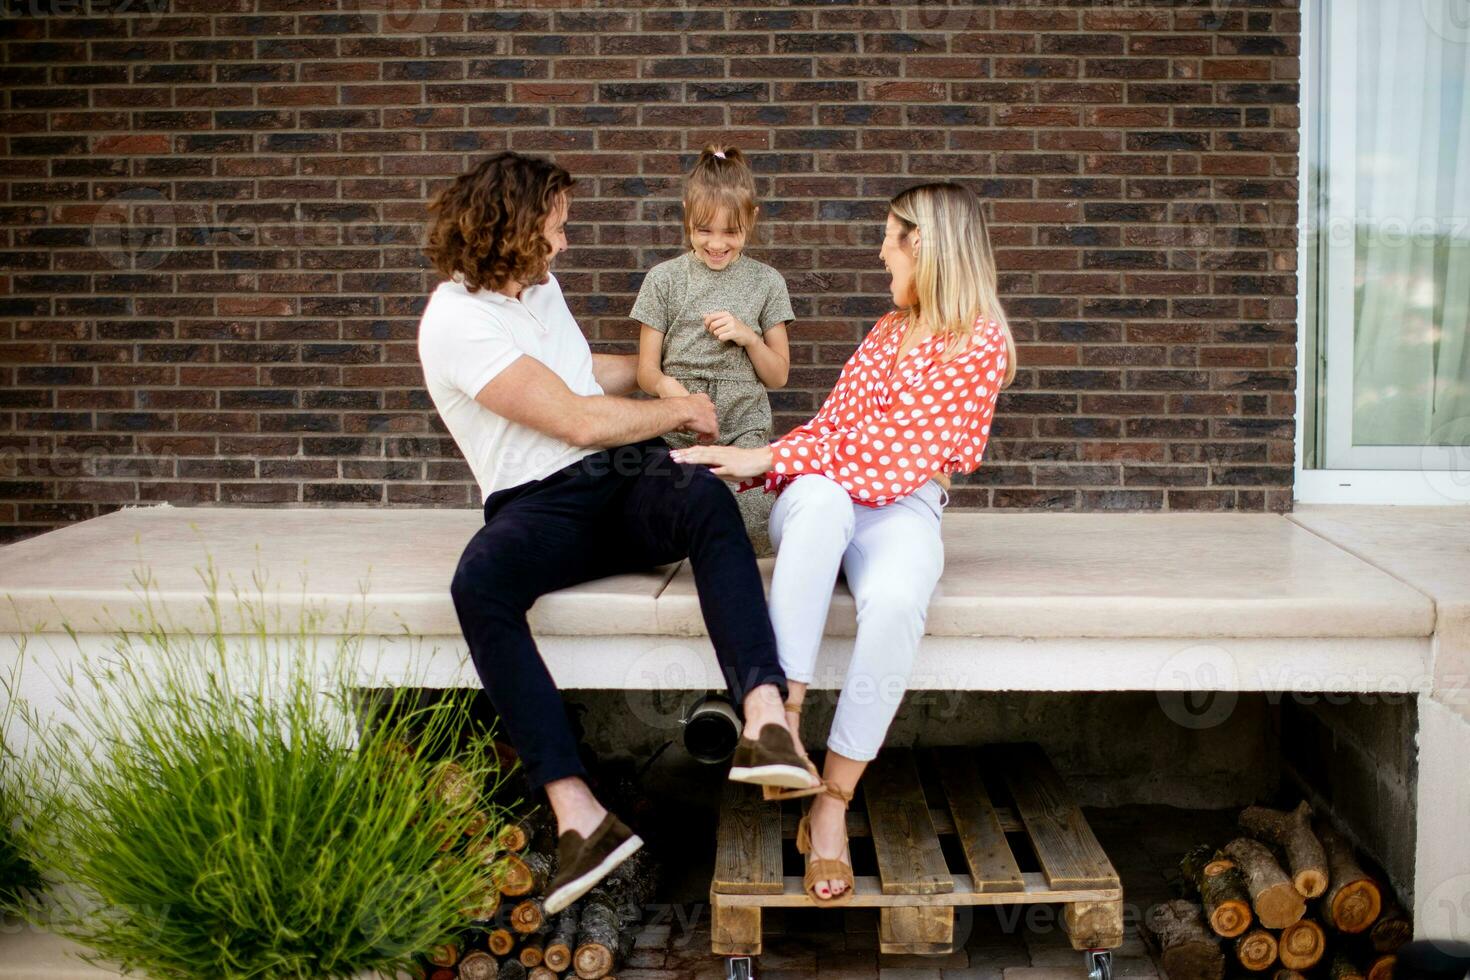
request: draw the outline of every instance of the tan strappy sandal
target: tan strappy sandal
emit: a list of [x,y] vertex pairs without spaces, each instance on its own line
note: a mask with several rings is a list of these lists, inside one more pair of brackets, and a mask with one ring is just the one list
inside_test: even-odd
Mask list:
[[[815,853],[810,831],[810,807],[798,824],[796,845],[799,853],[807,857],[803,888],[809,898],[819,907],[834,907],[844,905],[853,899],[855,892],[855,878],[851,864],[838,858],[825,858]],[[815,891],[816,882],[838,880],[845,882],[846,887],[839,896],[820,898]],[[820,791],[841,800],[846,808],[853,798],[853,793],[842,789],[829,781],[824,781]]]
[[[781,801],[809,797],[823,792],[824,785],[820,772],[803,749],[800,753],[803,762],[813,778],[817,780],[816,785],[804,788],[786,788],[768,785],[762,787],[763,799],[767,801]],[[787,713],[796,714],[798,726],[803,704],[798,702],[785,701],[784,708]]]

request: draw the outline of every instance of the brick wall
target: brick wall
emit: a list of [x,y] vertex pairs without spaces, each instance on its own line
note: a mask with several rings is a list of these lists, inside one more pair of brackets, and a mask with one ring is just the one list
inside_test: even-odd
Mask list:
[[433,281],[419,252],[425,203],[441,182],[502,147],[553,155],[579,178],[569,251],[557,268],[585,331],[600,349],[631,349],[630,306],[643,269],[678,250],[678,178],[707,139],[725,137],[753,153],[767,220],[755,254],[787,274],[796,308],[791,385],[773,396],[780,427],[810,416],[866,328],[885,310],[886,278],[875,256],[887,197],[911,182],[957,176],[987,199],[1021,369],[1003,396],[984,466],[954,494],[959,505],[1051,509],[1289,509],[1292,468],[1299,17],[1295,0],[941,5],[742,3],[516,5],[500,0],[141,0],[110,0],[114,12],[80,15],[83,0],[9,0],[1,22],[4,153],[0,197],[0,536],[13,538],[132,503],[471,506],[476,499],[468,473],[422,392],[414,347],[417,316]]

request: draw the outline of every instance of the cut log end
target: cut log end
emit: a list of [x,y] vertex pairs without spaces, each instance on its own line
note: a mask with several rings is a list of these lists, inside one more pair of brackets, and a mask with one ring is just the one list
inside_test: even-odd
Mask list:
[[1328,886],[1328,877],[1325,871],[1312,868],[1295,871],[1293,875],[1293,884],[1297,891],[1305,898],[1316,898],[1323,894]]
[[1223,902],[1212,909],[1210,915],[1210,926],[1215,933],[1223,937],[1232,938],[1242,935],[1250,926],[1253,920],[1253,916],[1249,903],[1244,900],[1237,899]]
[[1199,905],[1188,901],[1175,900],[1150,907],[1144,925],[1159,946],[1161,963],[1171,980],[1220,980],[1224,975],[1224,957],[1218,941],[1206,930]]
[[1278,951],[1278,941],[1268,930],[1257,928],[1237,938],[1235,942],[1236,958],[1244,968],[1253,972],[1262,972],[1270,968],[1276,963]]
[[583,980],[598,980],[608,974],[613,969],[613,953],[609,947],[598,943],[585,943],[578,947],[573,956],[573,966],[577,976]]
[[497,980],[499,973],[499,964],[496,959],[487,952],[476,950],[465,955],[458,965],[458,980]]
[[1310,969],[1318,964],[1324,956],[1326,948],[1326,934],[1319,924],[1309,919],[1303,919],[1283,929],[1278,937],[1279,957],[1283,967],[1292,970],[1301,971]]
[[1366,980],[1392,980],[1397,955],[1387,954],[1375,958],[1366,974]]
[[1372,879],[1365,877],[1345,884],[1336,890],[1332,897],[1330,911],[1333,922],[1338,929],[1347,933],[1359,933],[1369,928],[1378,917],[1381,910],[1381,891]]
[[489,932],[487,938],[487,946],[490,952],[498,956],[504,956],[510,953],[515,945],[515,937],[511,930],[503,928],[496,928]]
[[529,899],[519,903],[513,907],[510,917],[511,926],[514,931],[523,935],[536,932],[541,929],[545,922],[545,916],[540,902],[535,899]]

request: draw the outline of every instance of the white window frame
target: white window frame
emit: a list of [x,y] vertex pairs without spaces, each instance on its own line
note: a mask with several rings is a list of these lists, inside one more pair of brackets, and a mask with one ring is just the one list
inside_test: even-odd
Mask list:
[[[1347,444],[1352,422],[1351,397],[1326,398],[1327,418],[1323,430],[1333,458],[1383,461],[1400,468],[1304,468],[1307,378],[1316,366],[1307,363],[1309,219],[1312,205],[1309,176],[1317,147],[1311,136],[1311,93],[1317,80],[1310,69],[1316,52],[1309,49],[1319,37],[1329,55],[1326,84],[1333,89],[1352,85],[1353,58],[1342,57],[1341,52],[1356,40],[1356,0],[1332,0],[1332,16],[1319,25],[1323,0],[1310,0],[1302,5],[1298,238],[1297,381],[1296,385],[1294,501],[1304,503],[1392,504],[1405,505],[1470,505],[1470,474],[1455,471],[1451,447],[1352,447]],[[1324,330],[1328,357],[1326,387],[1352,392],[1351,329]],[[1335,249],[1327,258],[1335,272],[1327,278],[1334,300],[1323,305],[1332,310],[1353,309],[1353,254],[1350,247]],[[1356,183],[1352,176],[1335,184],[1326,219],[1329,227],[1353,228]],[[1338,114],[1328,132],[1330,157],[1351,160],[1356,137],[1354,116]],[[1319,458],[1329,455],[1320,448]]]

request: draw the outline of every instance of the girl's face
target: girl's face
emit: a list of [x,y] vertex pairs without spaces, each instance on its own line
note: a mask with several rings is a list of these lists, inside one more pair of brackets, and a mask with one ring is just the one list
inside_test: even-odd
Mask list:
[[914,284],[915,261],[913,251],[919,243],[917,230],[909,231],[905,238],[905,226],[890,212],[887,218],[883,243],[880,252],[880,258],[891,275],[890,292],[895,306],[901,309],[912,307],[916,299]]
[[729,266],[738,256],[746,243],[746,233],[737,229],[731,213],[725,208],[719,208],[706,223],[693,225],[690,230],[691,245],[697,257],[711,270],[719,270]]

